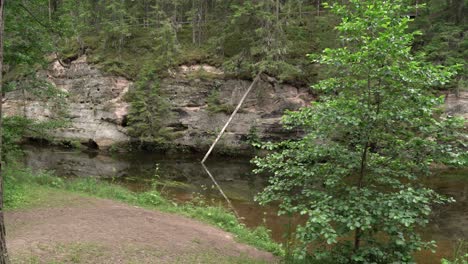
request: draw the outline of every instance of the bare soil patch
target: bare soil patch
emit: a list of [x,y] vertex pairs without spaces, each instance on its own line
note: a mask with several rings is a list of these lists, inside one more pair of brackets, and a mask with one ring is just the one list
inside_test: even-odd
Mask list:
[[6,212],[7,232],[7,244],[14,263],[151,263],[269,263],[276,262],[276,258],[272,254],[258,250],[250,246],[236,242],[231,234],[209,225],[180,216],[136,207],[113,201],[95,198],[90,198],[72,194],[66,199],[67,203],[57,207],[51,207],[43,206],[36,208]]

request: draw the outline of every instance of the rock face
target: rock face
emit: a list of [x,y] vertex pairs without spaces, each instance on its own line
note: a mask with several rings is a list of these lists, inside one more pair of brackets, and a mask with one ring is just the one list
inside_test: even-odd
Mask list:
[[451,115],[456,115],[464,117],[464,119],[468,121],[468,92],[462,91],[460,91],[458,95],[454,94],[450,94],[446,96],[445,105],[446,112]]
[[[207,98],[215,96],[222,106],[233,110],[251,83],[250,81],[240,80],[211,80],[189,79],[177,75],[177,77],[163,80],[161,84],[162,91],[166,94],[174,107],[175,117],[171,125],[180,135],[174,142],[180,145],[207,148],[212,142],[229,117],[229,113],[212,111]],[[311,103],[312,97],[306,88],[297,88],[292,86],[279,84],[274,80],[260,80],[245,101],[241,109],[236,115],[217,146],[221,148],[242,149],[249,146],[245,143],[248,137],[258,137],[264,139],[278,139],[292,137],[295,132],[287,131],[283,129],[280,123],[282,114],[286,110],[296,110]]]
[[[129,105],[123,98],[132,86],[132,82],[121,77],[107,76],[86,61],[84,56],[72,62],[69,68],[64,68],[57,62],[52,63],[45,75],[49,82],[67,94],[66,102],[71,118],[71,126],[52,132],[53,136],[60,140],[76,140],[82,143],[95,142],[99,148],[107,148],[116,143],[126,143],[130,140],[125,126]],[[175,72],[171,72],[171,77],[161,81],[161,90],[170,101],[174,113],[168,122],[174,134],[173,144],[201,149],[205,148],[210,144],[229,117],[228,113],[210,110],[208,98],[216,96],[217,102],[230,110],[234,108],[250,84],[250,81],[229,79],[223,79],[223,71],[208,65],[182,66]],[[281,116],[286,109],[294,110],[307,105],[313,99],[307,88],[301,88],[280,84],[271,77],[259,81],[236,116],[217,147],[219,149],[247,149],[246,139],[251,136],[267,139],[288,138],[296,133],[283,130],[280,123]],[[55,115],[51,102],[38,100],[16,92],[6,94],[7,99],[4,104],[6,115],[21,115],[38,120],[45,120]],[[202,75],[200,71],[207,74]]]
[[[130,142],[126,127],[126,117],[130,106],[123,98],[134,83],[124,78],[106,75],[92,65],[88,64],[85,55],[72,62],[69,68],[64,68],[59,62],[53,62],[46,72],[40,73],[53,85],[67,94],[66,102],[71,120],[70,126],[53,132],[53,136],[59,140],[72,140],[87,144],[91,143],[102,149],[108,148],[115,143],[126,143]],[[233,110],[251,82],[237,79],[225,79],[221,70],[209,65],[180,66],[177,71],[170,71],[171,77],[161,80],[161,90],[171,103],[173,114],[166,120],[174,135],[171,144],[199,149],[207,149],[229,117],[229,109]],[[279,83],[274,78],[264,77],[256,85],[218,144],[216,150],[240,150],[248,148],[247,139],[251,137],[274,140],[297,136],[298,131],[287,131],[282,128],[280,121],[285,110],[295,110],[307,105],[314,99],[306,87],[299,88]],[[8,93],[4,105],[5,115],[21,115],[38,120],[45,120],[56,115],[53,103],[46,100],[41,101],[34,97],[17,91]],[[451,93],[446,99],[446,110],[448,114],[461,115],[468,121],[468,92],[461,92],[458,98]],[[218,104],[213,107],[213,100]]]
[[[86,57],[82,57],[72,62],[69,68],[62,67],[57,61],[51,64],[45,76],[50,83],[67,94],[66,103],[71,121],[71,125],[53,132],[53,136],[60,140],[75,140],[83,143],[94,142],[100,147],[109,147],[115,142],[127,142],[129,138],[126,133],[126,129],[122,127],[123,121],[129,106],[123,99],[131,84],[128,80],[120,77],[106,76],[86,62]],[[29,95],[25,97],[20,93],[11,92],[6,95],[5,109],[6,115],[21,115],[38,120],[44,120],[55,115],[51,101],[38,101]]]
[[464,129],[466,133],[464,133],[461,139],[462,141],[467,142],[468,142],[468,92],[464,91],[460,91],[458,95],[454,94],[449,94],[446,96],[445,103],[445,111],[450,115],[463,117],[465,121],[465,124]]

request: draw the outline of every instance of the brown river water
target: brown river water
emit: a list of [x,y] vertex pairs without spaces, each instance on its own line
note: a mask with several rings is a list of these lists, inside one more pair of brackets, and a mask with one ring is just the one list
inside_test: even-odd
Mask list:
[[[99,153],[88,153],[52,148],[28,146],[24,148],[26,153],[24,161],[26,165],[36,169],[54,170],[57,175],[67,177],[98,177],[121,184],[134,191],[144,191],[150,188],[152,180],[157,173],[159,180],[168,183],[160,189],[166,196],[179,201],[188,201],[199,195],[208,201],[221,204],[236,211],[243,223],[250,227],[265,225],[272,231],[272,235],[275,240],[281,242],[285,241],[285,233],[299,223],[301,219],[277,216],[275,206],[261,206],[254,202],[254,196],[266,186],[266,177],[255,176],[252,172],[252,166],[247,158],[217,157],[210,157],[206,164],[213,177],[213,180],[200,164],[201,155],[173,155],[149,153],[130,153],[110,155]],[[427,185],[440,193],[455,198],[456,202],[446,206],[434,209],[430,224],[420,232],[425,240],[436,240],[438,247],[436,253],[422,252],[416,255],[418,263],[440,263],[440,259],[444,257],[452,257],[458,239],[468,240],[468,168],[457,170],[442,170],[436,171],[435,176],[426,180]],[[230,200],[230,205],[226,200],[226,196]]]

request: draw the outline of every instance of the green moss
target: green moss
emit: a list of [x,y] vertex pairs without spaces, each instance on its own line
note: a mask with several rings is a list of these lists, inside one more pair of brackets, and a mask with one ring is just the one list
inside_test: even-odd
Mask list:
[[[122,76],[132,80],[136,80],[141,71],[143,65],[150,65],[157,66],[161,64],[158,60],[160,55],[157,47],[158,43],[155,39],[154,33],[149,30],[141,29],[133,29],[131,36],[127,38],[124,45],[119,49],[105,44],[105,36],[98,33],[89,34],[82,37],[83,47],[88,57],[88,62],[95,64],[101,70],[108,74]],[[182,39],[181,43],[187,43],[181,48],[179,53],[173,55],[173,62],[159,70],[157,74],[161,78],[167,76],[167,68],[173,67],[177,65],[186,64],[190,65],[204,63],[216,66],[221,66],[223,61],[221,57],[216,55],[207,44],[202,47],[195,47],[190,44],[191,32],[182,30],[178,33],[179,41]],[[73,40],[67,40],[60,43],[62,59],[74,58],[82,52],[77,42]],[[201,73],[202,77],[212,78],[215,76]]]
[[[17,65],[14,67],[12,67],[5,73],[4,78],[4,82],[8,84],[10,82],[15,82],[20,80],[28,76],[29,76],[38,69],[33,69],[28,65]],[[7,92],[8,90],[8,85],[6,88]]]
[[222,103],[220,97],[218,89],[214,89],[207,98],[207,102],[208,106],[207,108],[209,112],[214,113],[221,113],[230,114],[235,110],[235,106],[234,106],[230,104]]
[[222,78],[223,77],[218,74],[213,73],[203,70],[205,69],[200,68],[199,70],[193,71],[188,74],[187,77],[190,80],[200,79],[201,80],[213,80]]
[[79,140],[62,140],[64,141],[60,141],[60,145],[68,148],[75,149],[83,149],[83,146]]
[[75,41],[67,41],[67,44],[63,45],[61,45],[62,49],[60,53],[60,59],[64,61],[68,61],[78,57],[80,54],[80,48],[79,44]]
[[176,60],[176,64],[179,65],[185,64],[189,65],[205,63],[211,65],[218,67],[222,65],[223,61],[222,57],[216,55],[208,46],[200,47],[193,47],[193,45],[187,45],[182,48],[180,53]]
[[127,142],[116,142],[112,144],[107,151],[113,154],[124,152],[127,152],[132,150],[132,146]]
[[122,76],[132,80],[135,80],[140,72],[142,65],[155,60],[156,55],[151,50],[151,37],[136,34],[136,35],[127,42],[125,46],[120,49],[110,47],[106,47],[102,41],[102,39],[97,36],[85,36],[83,39],[87,48],[88,62],[95,64],[101,70],[112,75]]

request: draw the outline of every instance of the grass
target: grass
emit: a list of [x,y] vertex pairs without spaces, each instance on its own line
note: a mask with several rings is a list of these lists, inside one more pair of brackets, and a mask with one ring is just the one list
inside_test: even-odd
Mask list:
[[269,263],[265,261],[254,260],[245,256],[234,257],[226,256],[218,256],[220,255],[213,252],[206,252],[204,253],[194,254],[182,256],[175,260],[175,263],[202,263],[225,264],[256,264]]
[[220,95],[218,90],[213,90],[207,98],[208,107],[208,111],[211,113],[221,113],[230,114],[235,110],[235,106],[226,103],[222,103],[221,100]]
[[145,248],[128,246],[119,250],[119,255],[115,255],[113,249],[102,245],[91,243],[76,243],[64,244],[60,243],[55,245],[38,244],[41,253],[40,256],[33,252],[25,251],[15,255],[12,259],[12,263],[25,264],[33,264],[46,263],[50,264],[69,263],[111,263],[118,262],[124,254],[127,263],[135,264],[140,263],[155,263],[156,258],[157,260],[171,259],[168,261],[162,261],[162,263],[192,263],[235,264],[261,264],[266,262],[252,259],[247,256],[221,256],[213,252],[190,253],[178,256],[172,256],[168,253],[163,251],[156,251],[152,248]]
[[465,240],[460,240],[456,246],[454,250],[453,258],[449,259],[442,259],[441,262],[443,264],[467,264],[468,262],[468,245]]
[[52,246],[45,244],[38,244],[37,247],[40,253],[39,255],[35,252],[24,251],[14,255],[12,259],[13,263],[23,264],[55,263],[53,264],[64,263],[90,263],[90,259],[96,261],[104,257],[107,249],[103,246],[91,243],[83,243],[61,244],[60,243]]
[[72,194],[79,194],[94,197],[104,198],[123,202],[128,204],[161,211],[165,212],[174,213],[196,219],[218,227],[233,234],[237,241],[251,245],[257,248],[271,252],[277,255],[283,255],[283,250],[281,246],[273,241],[270,236],[270,231],[263,227],[259,227],[255,229],[250,229],[238,221],[234,214],[219,206],[213,206],[205,204],[202,199],[198,199],[190,203],[179,204],[165,198],[156,190],[139,193],[133,192],[121,186],[106,182],[100,181],[94,178],[64,179],[47,172],[38,172],[34,173],[28,169],[20,169],[14,166],[7,166],[6,172],[5,189],[5,206],[7,210],[26,208],[31,208],[40,206],[42,200],[47,198],[51,192],[63,192],[69,195],[61,195],[65,198],[54,201],[51,206],[59,206],[71,201]]

